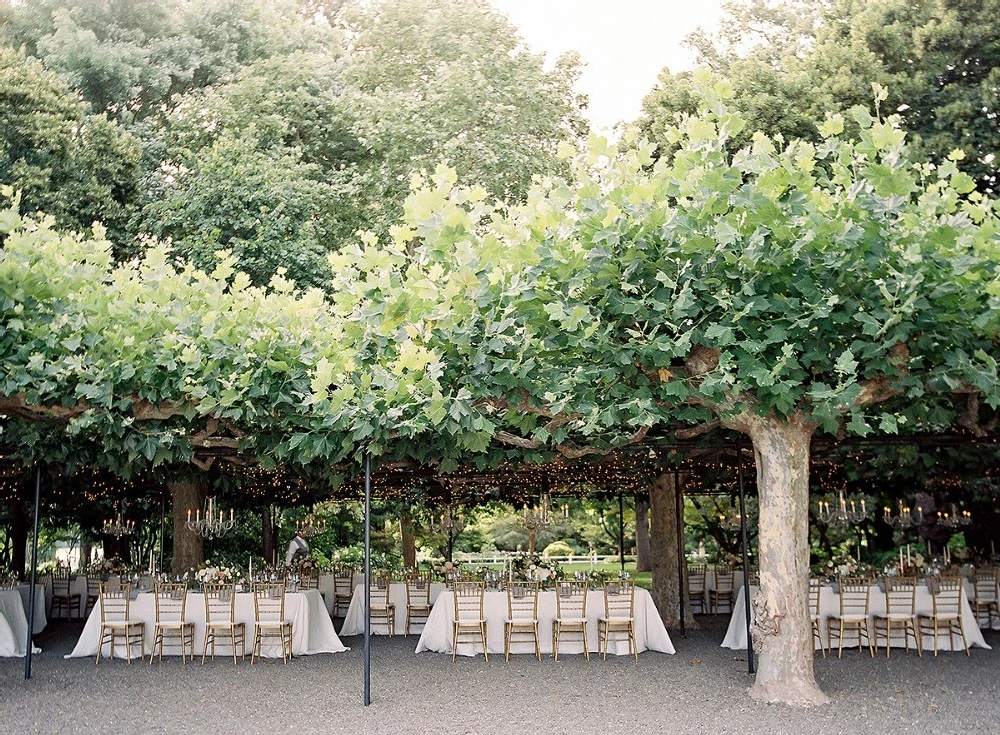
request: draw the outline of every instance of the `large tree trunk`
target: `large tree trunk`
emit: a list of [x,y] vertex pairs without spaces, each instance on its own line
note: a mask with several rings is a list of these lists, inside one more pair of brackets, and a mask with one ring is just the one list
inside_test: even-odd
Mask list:
[[404,569],[416,568],[416,545],[413,527],[413,521],[408,512],[403,512],[400,517],[401,543]]
[[648,518],[649,504],[649,497],[648,493],[635,496],[636,538],[636,572],[649,572],[652,568]]
[[758,654],[758,671],[750,695],[759,700],[798,706],[811,706],[828,703],[829,699],[818,687],[814,674],[814,650],[808,604],[809,552],[808,540],[809,466],[810,443],[815,427],[800,417],[785,420],[744,415],[744,425],[754,445],[759,497],[759,538],[760,587],[753,600],[755,618],[752,628],[753,645]]
[[652,579],[651,595],[665,625],[674,629],[680,625],[681,604],[683,604],[685,625],[689,628],[696,629],[701,627],[695,622],[685,584],[681,593],[678,563],[683,564],[686,579],[686,559],[678,559],[678,538],[683,538],[683,523],[678,521],[676,506],[678,490],[673,473],[666,473],[659,478],[649,490],[650,508],[649,512]]
[[9,513],[10,521],[8,533],[11,539],[11,569],[24,579],[27,562],[28,516],[24,504],[20,498],[14,498],[9,505]]
[[173,574],[181,574],[190,569],[204,563],[204,548],[202,536],[187,529],[186,525],[188,509],[194,511],[203,508],[207,492],[207,484],[203,481],[178,481],[166,483],[171,496],[173,529],[173,551],[171,570]]
[[261,511],[262,533],[262,554],[265,561],[268,565],[274,566],[276,562],[277,538],[277,533],[274,521],[274,515],[272,506],[267,506]]

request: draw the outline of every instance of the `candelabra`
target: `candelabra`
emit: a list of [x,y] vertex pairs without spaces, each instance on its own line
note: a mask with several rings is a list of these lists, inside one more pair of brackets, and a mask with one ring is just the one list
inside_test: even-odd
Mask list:
[[454,515],[453,508],[450,504],[446,512],[432,519],[430,524],[433,530],[451,537],[460,534],[464,529],[466,524],[463,514]]
[[840,491],[838,505],[832,508],[829,502],[819,502],[818,518],[827,525],[844,526],[860,524],[867,519],[868,513],[865,500],[861,499],[860,504],[854,500],[846,501],[843,491]]
[[200,509],[195,510],[195,517],[192,519],[192,511],[188,508],[186,526],[191,531],[205,537],[220,537],[232,530],[235,524],[234,512],[231,508],[228,520],[224,518],[224,512],[218,509],[214,497],[207,498],[204,515]]
[[741,528],[743,517],[735,507],[731,507],[725,514],[719,514],[719,520],[720,524],[724,529],[732,531]]
[[[522,524],[529,532],[533,533],[551,524],[552,520],[549,513],[550,499],[548,493],[542,493],[539,504],[533,507],[524,507],[522,515]],[[568,507],[565,507],[564,514],[568,515]]]
[[310,538],[327,531],[327,522],[323,519],[316,519],[313,513],[309,513],[304,520],[296,524],[297,532],[302,538]]
[[883,517],[884,522],[894,528],[908,528],[922,524],[924,516],[922,507],[918,506],[914,509],[904,505],[902,501],[898,501],[898,512],[894,515],[889,507],[885,505]]
[[972,520],[971,513],[965,510],[959,512],[955,503],[951,503],[951,513],[937,511],[937,521],[939,524],[949,528],[957,528],[960,526],[966,526],[971,524]]
[[120,505],[116,518],[110,519],[105,519],[102,525],[102,534],[121,538],[122,536],[131,535],[135,529],[135,522],[124,519]]

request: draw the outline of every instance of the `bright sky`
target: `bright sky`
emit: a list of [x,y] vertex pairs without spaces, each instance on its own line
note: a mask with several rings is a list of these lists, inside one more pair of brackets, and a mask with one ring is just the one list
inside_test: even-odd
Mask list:
[[546,54],[553,60],[568,49],[578,51],[586,64],[577,89],[590,97],[589,117],[596,130],[607,132],[618,120],[631,121],[639,116],[642,98],[653,87],[660,71],[666,66],[675,71],[693,68],[695,55],[681,43],[685,37],[700,26],[715,27],[721,14],[722,0],[533,0],[492,0],[519,28],[522,36],[533,51]]

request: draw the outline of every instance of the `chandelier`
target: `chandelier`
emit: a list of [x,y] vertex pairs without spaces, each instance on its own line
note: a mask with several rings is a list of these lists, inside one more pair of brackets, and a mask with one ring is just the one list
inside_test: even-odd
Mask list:
[[102,526],[102,534],[115,537],[120,539],[123,536],[131,535],[135,529],[135,522],[124,519],[122,510],[119,504],[119,509],[116,517],[111,519],[104,519]]
[[742,526],[743,517],[736,507],[730,507],[726,513],[719,515],[719,522],[723,529],[731,531],[740,529]]
[[296,526],[298,535],[304,538],[309,538],[327,531],[327,522],[323,519],[317,519],[313,513],[309,513],[303,521],[297,522]]
[[[522,525],[530,532],[534,532],[553,523],[549,513],[550,503],[550,498],[549,494],[543,492],[540,497],[539,503],[533,507],[525,506],[522,513]],[[564,506],[564,515],[568,515],[568,506]]]
[[952,502],[951,507],[951,513],[937,511],[937,522],[942,525],[949,528],[957,528],[960,526],[969,526],[972,522],[971,512],[963,510],[959,514],[956,504]]
[[894,528],[908,528],[914,526],[920,526],[923,522],[924,516],[922,506],[918,506],[914,509],[904,505],[902,501],[898,501],[898,512],[894,515],[888,505],[884,507],[883,519],[885,523]]
[[464,530],[466,523],[462,512],[455,516],[453,507],[449,504],[446,512],[437,517],[432,517],[430,524],[433,531],[449,536],[456,536]]
[[854,500],[846,501],[843,491],[839,491],[839,503],[833,508],[829,502],[820,502],[818,511],[819,519],[828,526],[843,526],[860,524],[866,520],[868,516],[865,499],[861,499],[860,504]]
[[201,509],[195,510],[195,517],[192,519],[192,511],[188,508],[186,526],[192,532],[207,538],[223,536],[234,528],[235,523],[233,510],[231,508],[229,518],[225,520],[223,510],[218,510],[214,497],[208,497],[203,515]]

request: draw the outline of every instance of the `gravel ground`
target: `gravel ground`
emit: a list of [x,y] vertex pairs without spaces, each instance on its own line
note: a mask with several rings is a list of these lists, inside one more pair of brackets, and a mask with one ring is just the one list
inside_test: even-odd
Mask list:
[[363,653],[361,637],[344,638],[350,653],[298,657],[288,665],[272,661],[235,667],[225,659],[183,667],[176,658],[153,665],[65,658],[83,629],[79,622],[54,621],[36,641],[45,650],[34,657],[32,680],[23,682],[23,659],[0,659],[0,735],[25,733],[114,734],[142,733],[272,735],[288,733],[417,734],[544,733],[575,735],[634,733],[705,734],[916,733],[1000,732],[1000,632],[985,635],[993,650],[972,649],[972,657],[950,653],[922,658],[895,650],[891,659],[845,652],[843,660],[816,658],[817,678],[834,704],[809,711],[762,705],[748,699],[745,654],[718,647],[725,633],[724,615],[683,640],[673,631],[676,656],[646,652],[636,661],[628,657],[584,660],[581,656],[565,656],[558,662],[519,655],[506,664],[501,656],[460,659],[453,665],[446,654],[413,654],[416,638],[373,638],[372,706],[361,707]]

